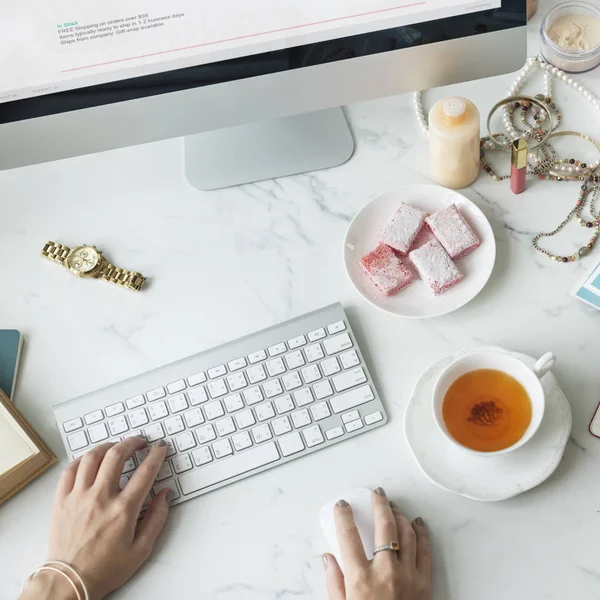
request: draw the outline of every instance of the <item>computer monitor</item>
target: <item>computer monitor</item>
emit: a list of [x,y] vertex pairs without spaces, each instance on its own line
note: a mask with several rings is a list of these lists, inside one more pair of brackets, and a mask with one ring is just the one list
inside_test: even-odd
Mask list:
[[346,104],[500,74],[519,69],[526,59],[526,0],[221,0],[209,4],[186,0],[135,0],[125,3],[115,0],[84,4],[77,0],[37,0],[1,3],[0,17],[4,32],[0,39],[0,170],[185,135],[187,177],[198,189],[211,189],[339,165],[351,157],[355,144],[340,107]]

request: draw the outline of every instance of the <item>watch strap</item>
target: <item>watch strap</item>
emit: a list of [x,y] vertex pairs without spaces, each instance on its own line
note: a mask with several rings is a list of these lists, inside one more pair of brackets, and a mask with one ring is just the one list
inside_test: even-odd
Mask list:
[[49,241],[44,246],[41,252],[41,256],[47,259],[58,263],[64,265],[65,260],[71,250],[69,247]]
[[103,266],[100,273],[101,278],[111,283],[123,286],[135,291],[140,291],[143,286],[146,279],[141,273],[132,271],[125,270],[106,262]]

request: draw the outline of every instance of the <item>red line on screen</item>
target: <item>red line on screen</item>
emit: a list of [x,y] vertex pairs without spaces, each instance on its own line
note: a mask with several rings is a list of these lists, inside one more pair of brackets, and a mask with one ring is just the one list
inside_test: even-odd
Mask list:
[[145,58],[203,47],[246,39],[309,27],[316,26],[357,18],[418,6],[426,4],[428,0],[424,0],[419,2],[383,9],[376,10],[347,16],[334,18],[326,20],[283,28],[270,31],[256,33],[215,41],[147,54],[89,65],[63,70],[60,73],[65,73],[103,66]]

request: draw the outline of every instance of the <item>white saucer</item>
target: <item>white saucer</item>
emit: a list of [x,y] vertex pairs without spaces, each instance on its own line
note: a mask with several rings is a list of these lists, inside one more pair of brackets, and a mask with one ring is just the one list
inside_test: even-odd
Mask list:
[[[435,484],[449,491],[471,499],[482,501],[497,501],[511,498],[535,487],[545,481],[553,473],[560,463],[570,435],[572,424],[571,409],[553,374],[549,373],[541,379],[546,396],[546,409],[541,426],[532,439],[523,446],[505,455],[493,457],[483,457],[471,455],[452,443],[442,434],[434,420],[432,405],[433,387],[438,376],[454,359],[471,354],[474,349],[462,351],[433,365],[425,371],[416,384],[406,411],[404,424],[407,441],[423,473]],[[525,354],[511,353],[532,368],[536,359]]]
[[[486,217],[477,206],[458,192],[434,185],[409,185],[382,194],[363,207],[350,224],[345,240],[344,259],[347,272],[355,288],[369,302],[388,313],[411,318],[429,318],[449,313],[461,307],[473,299],[486,284],[493,270],[496,254],[496,245],[493,231]],[[416,274],[412,284],[394,296],[388,297],[378,293],[360,265],[361,258],[376,247],[379,232],[402,201],[432,213],[455,203],[481,240],[481,247],[455,263],[465,276],[463,281],[440,296],[434,296]],[[403,259],[406,265],[410,266],[408,260]]]

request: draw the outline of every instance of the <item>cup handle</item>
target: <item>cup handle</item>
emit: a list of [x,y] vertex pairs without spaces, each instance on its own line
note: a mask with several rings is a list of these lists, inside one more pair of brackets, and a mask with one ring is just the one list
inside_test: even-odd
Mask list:
[[554,354],[550,352],[548,352],[541,357],[536,363],[533,369],[533,371],[540,380],[548,371],[550,371],[556,362],[556,358]]

